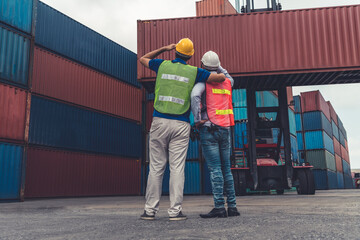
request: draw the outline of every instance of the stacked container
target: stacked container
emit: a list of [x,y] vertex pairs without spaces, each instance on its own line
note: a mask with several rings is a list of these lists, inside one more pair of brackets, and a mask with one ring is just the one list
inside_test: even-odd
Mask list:
[[24,195],[24,172],[26,149],[28,138],[27,129],[28,131],[29,106],[30,98],[29,89],[29,85],[31,81],[32,61],[34,34],[33,16],[35,15],[36,1],[30,0],[16,0],[12,1],[4,0],[0,0],[0,101],[0,201],[5,200],[16,200],[23,199]]
[[[345,147],[340,144],[339,118],[330,102],[326,102],[319,91],[313,91],[311,92],[301,93],[301,96],[294,96],[296,117],[296,124],[298,140],[298,146],[300,151],[300,155],[303,161],[307,162],[314,167],[314,173],[316,188],[319,189],[325,189],[344,188],[345,181],[344,172],[344,157],[348,160],[348,152]],[[343,143],[345,146],[345,137]]]
[[136,79],[136,54],[115,43],[41,2],[38,2],[32,85],[31,108],[29,130],[29,148],[27,153],[25,197],[29,198],[46,197],[117,195],[129,195],[140,194],[140,184],[142,148],[141,112],[142,93],[138,86]]

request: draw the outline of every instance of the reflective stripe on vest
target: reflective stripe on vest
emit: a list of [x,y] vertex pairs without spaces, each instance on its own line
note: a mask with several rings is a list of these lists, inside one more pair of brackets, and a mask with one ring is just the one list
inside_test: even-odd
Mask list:
[[163,61],[159,67],[156,80],[154,108],[161,113],[176,115],[181,115],[188,111],[190,107],[190,97],[191,91],[195,83],[196,78],[197,74],[197,68],[192,66],[180,63],[174,63],[170,61]]
[[224,82],[220,83],[206,83],[206,100],[207,114],[210,121],[215,124],[219,126],[225,127],[234,126],[234,116],[232,104],[232,97],[231,82],[228,78]]

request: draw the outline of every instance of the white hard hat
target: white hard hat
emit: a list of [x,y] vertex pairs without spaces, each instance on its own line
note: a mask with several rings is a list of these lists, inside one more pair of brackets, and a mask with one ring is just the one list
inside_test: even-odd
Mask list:
[[201,61],[206,69],[209,70],[217,70],[220,65],[219,57],[218,56],[215,52],[211,51],[209,51],[205,53],[202,58]]

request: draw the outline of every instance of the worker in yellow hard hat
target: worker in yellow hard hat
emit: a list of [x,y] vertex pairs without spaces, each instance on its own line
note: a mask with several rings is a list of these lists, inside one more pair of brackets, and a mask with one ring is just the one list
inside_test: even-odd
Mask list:
[[[153,220],[159,209],[159,203],[162,191],[162,183],[165,167],[169,160],[170,176],[169,192],[170,196],[169,220],[183,220],[187,218],[182,212],[182,207],[184,183],[184,171],[190,132],[190,95],[193,87],[196,83],[203,82],[223,82],[226,78],[224,74],[211,73],[203,69],[188,65],[187,62],[193,56],[194,52],[193,42],[187,38],[183,38],[176,44],[171,44],[160,48],[146,54],[139,59],[141,64],[157,73],[155,88],[155,95],[153,119],[150,131],[149,147],[150,167],[146,192],[146,201],[143,215],[141,215],[141,219],[146,220]],[[154,59],[162,53],[175,49],[175,60]]]

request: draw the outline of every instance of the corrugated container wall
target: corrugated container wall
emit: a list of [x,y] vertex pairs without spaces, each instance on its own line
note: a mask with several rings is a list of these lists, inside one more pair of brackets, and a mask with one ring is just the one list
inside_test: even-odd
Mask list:
[[68,151],[29,147],[27,156],[26,177],[25,198],[46,197],[102,196],[109,195],[140,195],[140,160],[102,155],[87,154]]
[[36,4],[37,0],[0,0],[0,21],[5,23],[15,28],[30,34],[32,30],[33,8]]
[[302,113],[303,123],[303,127],[304,131],[315,130],[324,130],[328,135],[332,137],[333,136],[331,123],[330,122],[323,113],[319,111],[314,111],[316,112],[307,112],[303,114]]
[[327,103],[324,99],[320,92],[321,91],[313,91],[309,92],[301,93],[301,101],[302,113],[306,112],[319,111],[323,112],[326,117],[330,121],[331,118],[329,105]]
[[43,3],[39,2],[37,10],[36,36],[35,43],[41,46],[61,54],[71,59],[91,67],[101,72],[105,73],[135,86],[139,86],[136,74],[137,58],[136,54],[101,35],[81,24]]
[[330,101],[327,101],[327,103],[329,106],[330,114],[332,122],[333,120],[336,124],[337,126],[338,124],[338,117],[335,110],[334,109]]
[[8,29],[0,26],[0,80],[8,82],[12,84],[17,84],[23,86],[27,86],[28,82],[29,71],[30,51],[30,38],[27,37],[13,30]]
[[130,157],[141,157],[142,148],[141,133],[141,126],[133,122],[128,121],[110,116],[93,112],[59,102],[53,101],[33,95],[31,103],[31,108],[29,138],[29,144],[43,145],[53,147],[116,155]]
[[[184,37],[188,37],[194,41],[195,53],[189,64],[199,66],[202,55],[210,49],[218,53],[222,64],[233,77],[260,74],[308,73],[310,71],[323,71],[327,69],[355,67],[360,67],[360,56],[357,51],[360,47],[360,28],[358,24],[360,20],[360,5],[352,6],[312,9],[229,15],[156,20],[138,21],[138,55],[141,56],[150,51],[171,43],[175,43]],[[138,63],[138,78],[142,80],[155,78],[155,74]],[[172,59],[174,52],[167,52],[160,56],[165,59]],[[227,36],[232,33],[231,37],[212,37],[215,36]],[[211,41],[204,41],[204,39],[211,39]]]
[[24,148],[21,146],[0,142],[0,200],[14,200],[20,198],[21,178],[21,173],[23,158],[23,154]]
[[196,2],[196,16],[204,16],[217,15],[232,14],[236,14],[237,12],[230,2],[227,0],[204,0]]
[[1,84],[0,85],[0,139],[4,139],[9,140],[23,142],[26,140],[27,134],[25,134],[25,128],[27,116],[27,101],[31,101],[29,100],[27,91],[19,88],[7,85]]
[[334,154],[334,147],[332,138],[331,138],[323,131],[308,131],[310,132],[305,132],[305,149],[308,150],[325,149],[329,151],[330,153]]
[[40,94],[101,111],[133,120],[139,122],[141,121],[141,106],[142,95],[141,90],[118,80],[102,74],[84,66],[68,60],[52,53],[36,47],[34,53],[34,61],[33,74],[32,89],[34,93]]

